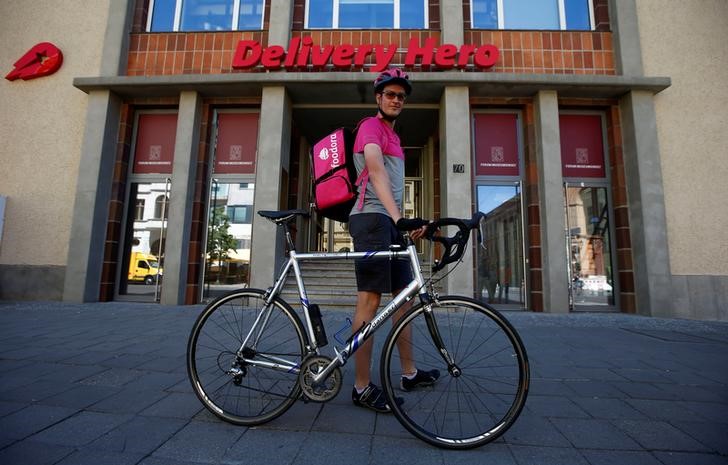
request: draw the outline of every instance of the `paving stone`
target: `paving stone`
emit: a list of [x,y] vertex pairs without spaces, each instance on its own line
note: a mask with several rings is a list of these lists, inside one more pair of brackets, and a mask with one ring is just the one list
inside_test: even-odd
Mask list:
[[10,465],[20,464],[25,465],[50,465],[55,463],[72,453],[74,449],[70,447],[40,443],[26,440],[14,444],[0,451],[0,463]]
[[529,415],[528,412],[523,412],[512,427],[504,434],[503,439],[509,444],[538,446],[553,447],[571,447],[571,443],[546,419],[535,416]]
[[140,412],[141,415],[148,416],[152,416],[178,418],[182,418],[189,419],[204,408],[197,397],[193,394],[172,393]]
[[73,453],[54,465],[135,465],[145,456],[140,454],[116,454],[108,452],[92,450],[81,450]]
[[109,431],[130,420],[132,416],[126,415],[115,415],[103,413],[87,412],[81,412],[30,437],[32,441],[75,447],[79,447],[88,444]]
[[0,436],[8,437],[16,440],[25,438],[33,434],[43,430],[77,413],[78,409],[72,409],[61,407],[53,407],[37,405],[31,405],[23,409],[5,417],[0,420]]
[[600,419],[647,419],[647,416],[632,407],[626,402],[620,399],[609,398],[579,397],[574,397],[571,400],[578,405],[592,417]]
[[469,465],[476,464],[509,465],[517,465],[516,460],[511,450],[507,444],[503,443],[490,443],[479,448],[466,450],[444,450],[443,454],[445,465]]
[[144,374],[143,371],[121,368],[111,368],[83,379],[79,381],[79,384],[98,386],[120,387],[131,382]]
[[650,452],[644,451],[627,451],[619,450],[615,451],[599,450],[582,450],[581,452],[588,461],[590,465],[662,465],[660,461],[653,456]]
[[607,420],[593,419],[551,419],[551,421],[562,434],[578,449],[600,449],[623,450],[633,450],[640,449],[639,445],[624,433],[614,426]]
[[642,399],[665,400],[679,400],[679,396],[677,394],[661,389],[657,386],[649,383],[633,382],[610,382],[610,384],[624,393],[631,398]]
[[224,423],[192,422],[175,434],[152,454],[154,457],[165,458],[182,461],[189,461],[207,463],[219,463],[225,455],[229,448],[234,445],[246,430],[240,427]]
[[[441,449],[426,445],[421,441],[415,439],[381,436],[374,436],[371,446],[369,461],[365,460],[359,461],[359,457],[352,457],[359,463],[386,464],[385,463],[394,463],[393,459],[395,456],[397,465],[420,465],[424,463],[440,465],[444,465],[446,452]],[[344,463],[343,459],[332,463]],[[367,459],[365,456],[360,458]]]
[[577,396],[584,397],[615,398],[624,398],[626,394],[610,384],[602,382],[589,380],[568,380],[563,382],[568,388],[575,392]]
[[139,453],[145,455],[149,455],[167,441],[187,424],[187,420],[149,417],[135,417],[128,422],[124,423],[90,443],[86,448],[119,453]]
[[715,454],[686,453],[680,452],[669,452],[657,451],[653,453],[660,461],[663,465],[728,465],[728,456],[723,456]]
[[571,448],[537,447],[514,445],[509,445],[510,449],[518,465],[540,465],[547,464],[570,465],[590,465],[578,450]]
[[673,426],[667,423],[653,420],[613,420],[614,425],[634,439],[644,448],[648,450],[679,451],[710,451],[708,447],[698,442],[689,435]]
[[696,414],[685,405],[686,402],[671,400],[633,399],[629,399],[625,401],[630,405],[644,414],[648,417],[654,420],[661,420],[668,421],[672,419],[678,419],[682,418],[688,420],[693,419],[697,416],[702,419],[703,417]]
[[[222,460],[224,464],[266,465],[271,464],[294,464],[297,456],[301,454],[300,463],[305,463],[313,456],[308,442],[309,437],[314,438],[316,434],[310,435],[306,432],[290,431],[284,432],[251,428],[246,430],[237,442],[231,448],[227,450]],[[316,461],[322,463],[328,459],[325,452],[323,457],[319,457]],[[365,436],[368,442],[371,436]],[[364,455],[368,459],[368,450]],[[338,444],[338,437],[333,444]],[[345,461],[341,463],[349,463]]]
[[300,401],[293,404],[289,410],[279,417],[258,427],[265,429],[277,429],[293,431],[311,431],[314,422],[323,406],[323,404],[311,402],[307,403]]
[[354,406],[350,402],[347,404],[324,404],[322,410],[315,420],[311,430],[316,431],[322,431],[365,434],[370,435],[374,434],[376,416],[373,412],[365,411],[361,408]]
[[59,394],[42,399],[40,403],[47,405],[81,409],[92,405],[119,392],[119,389],[105,386],[90,386],[78,384]]
[[114,413],[138,413],[146,409],[167,396],[168,394],[160,390],[149,390],[143,391],[126,388],[88,407],[88,410],[92,411]]
[[536,415],[544,417],[575,418],[588,418],[589,416],[585,411],[569,399],[564,397],[543,396],[529,395],[525,407]]
[[703,422],[681,421],[671,421],[672,425],[702,444],[706,446],[712,451],[728,456],[728,426],[724,423]]
[[26,403],[14,402],[0,401],[0,417],[6,416],[20,410],[28,406]]

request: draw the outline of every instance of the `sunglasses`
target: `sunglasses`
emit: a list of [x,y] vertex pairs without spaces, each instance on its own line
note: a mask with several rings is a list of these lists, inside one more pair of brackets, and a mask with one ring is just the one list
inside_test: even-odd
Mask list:
[[380,93],[385,96],[387,99],[392,100],[396,99],[403,102],[406,100],[407,96],[405,93],[399,93],[387,90]]

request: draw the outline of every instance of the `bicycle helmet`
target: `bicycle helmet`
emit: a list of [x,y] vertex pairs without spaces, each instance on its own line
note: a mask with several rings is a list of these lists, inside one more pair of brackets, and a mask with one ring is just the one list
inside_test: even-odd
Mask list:
[[398,68],[391,68],[384,71],[378,75],[374,82],[374,89],[376,93],[381,92],[384,87],[389,84],[399,84],[404,88],[407,95],[410,95],[412,91],[412,86],[406,73]]

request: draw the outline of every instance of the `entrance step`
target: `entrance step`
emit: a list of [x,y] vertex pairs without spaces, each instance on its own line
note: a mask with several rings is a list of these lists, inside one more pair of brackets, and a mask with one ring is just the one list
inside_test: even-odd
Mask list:
[[[313,304],[318,304],[322,311],[335,310],[353,313],[356,305],[357,288],[353,260],[344,260],[312,261],[300,263],[301,271],[309,302]],[[294,275],[290,275],[281,293],[282,298],[289,302],[295,308],[300,308],[299,301],[299,294]],[[429,270],[430,264],[423,264],[423,269]],[[390,299],[386,296],[382,299],[386,302]]]

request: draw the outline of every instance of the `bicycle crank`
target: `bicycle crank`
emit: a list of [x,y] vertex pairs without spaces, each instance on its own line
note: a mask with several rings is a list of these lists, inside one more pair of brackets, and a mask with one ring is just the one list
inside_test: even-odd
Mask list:
[[333,361],[325,356],[310,356],[302,361],[299,376],[299,381],[304,395],[310,400],[316,402],[326,402],[332,399],[339,393],[342,383],[342,375],[341,371],[338,367],[325,379],[318,383],[314,383],[314,377]]

